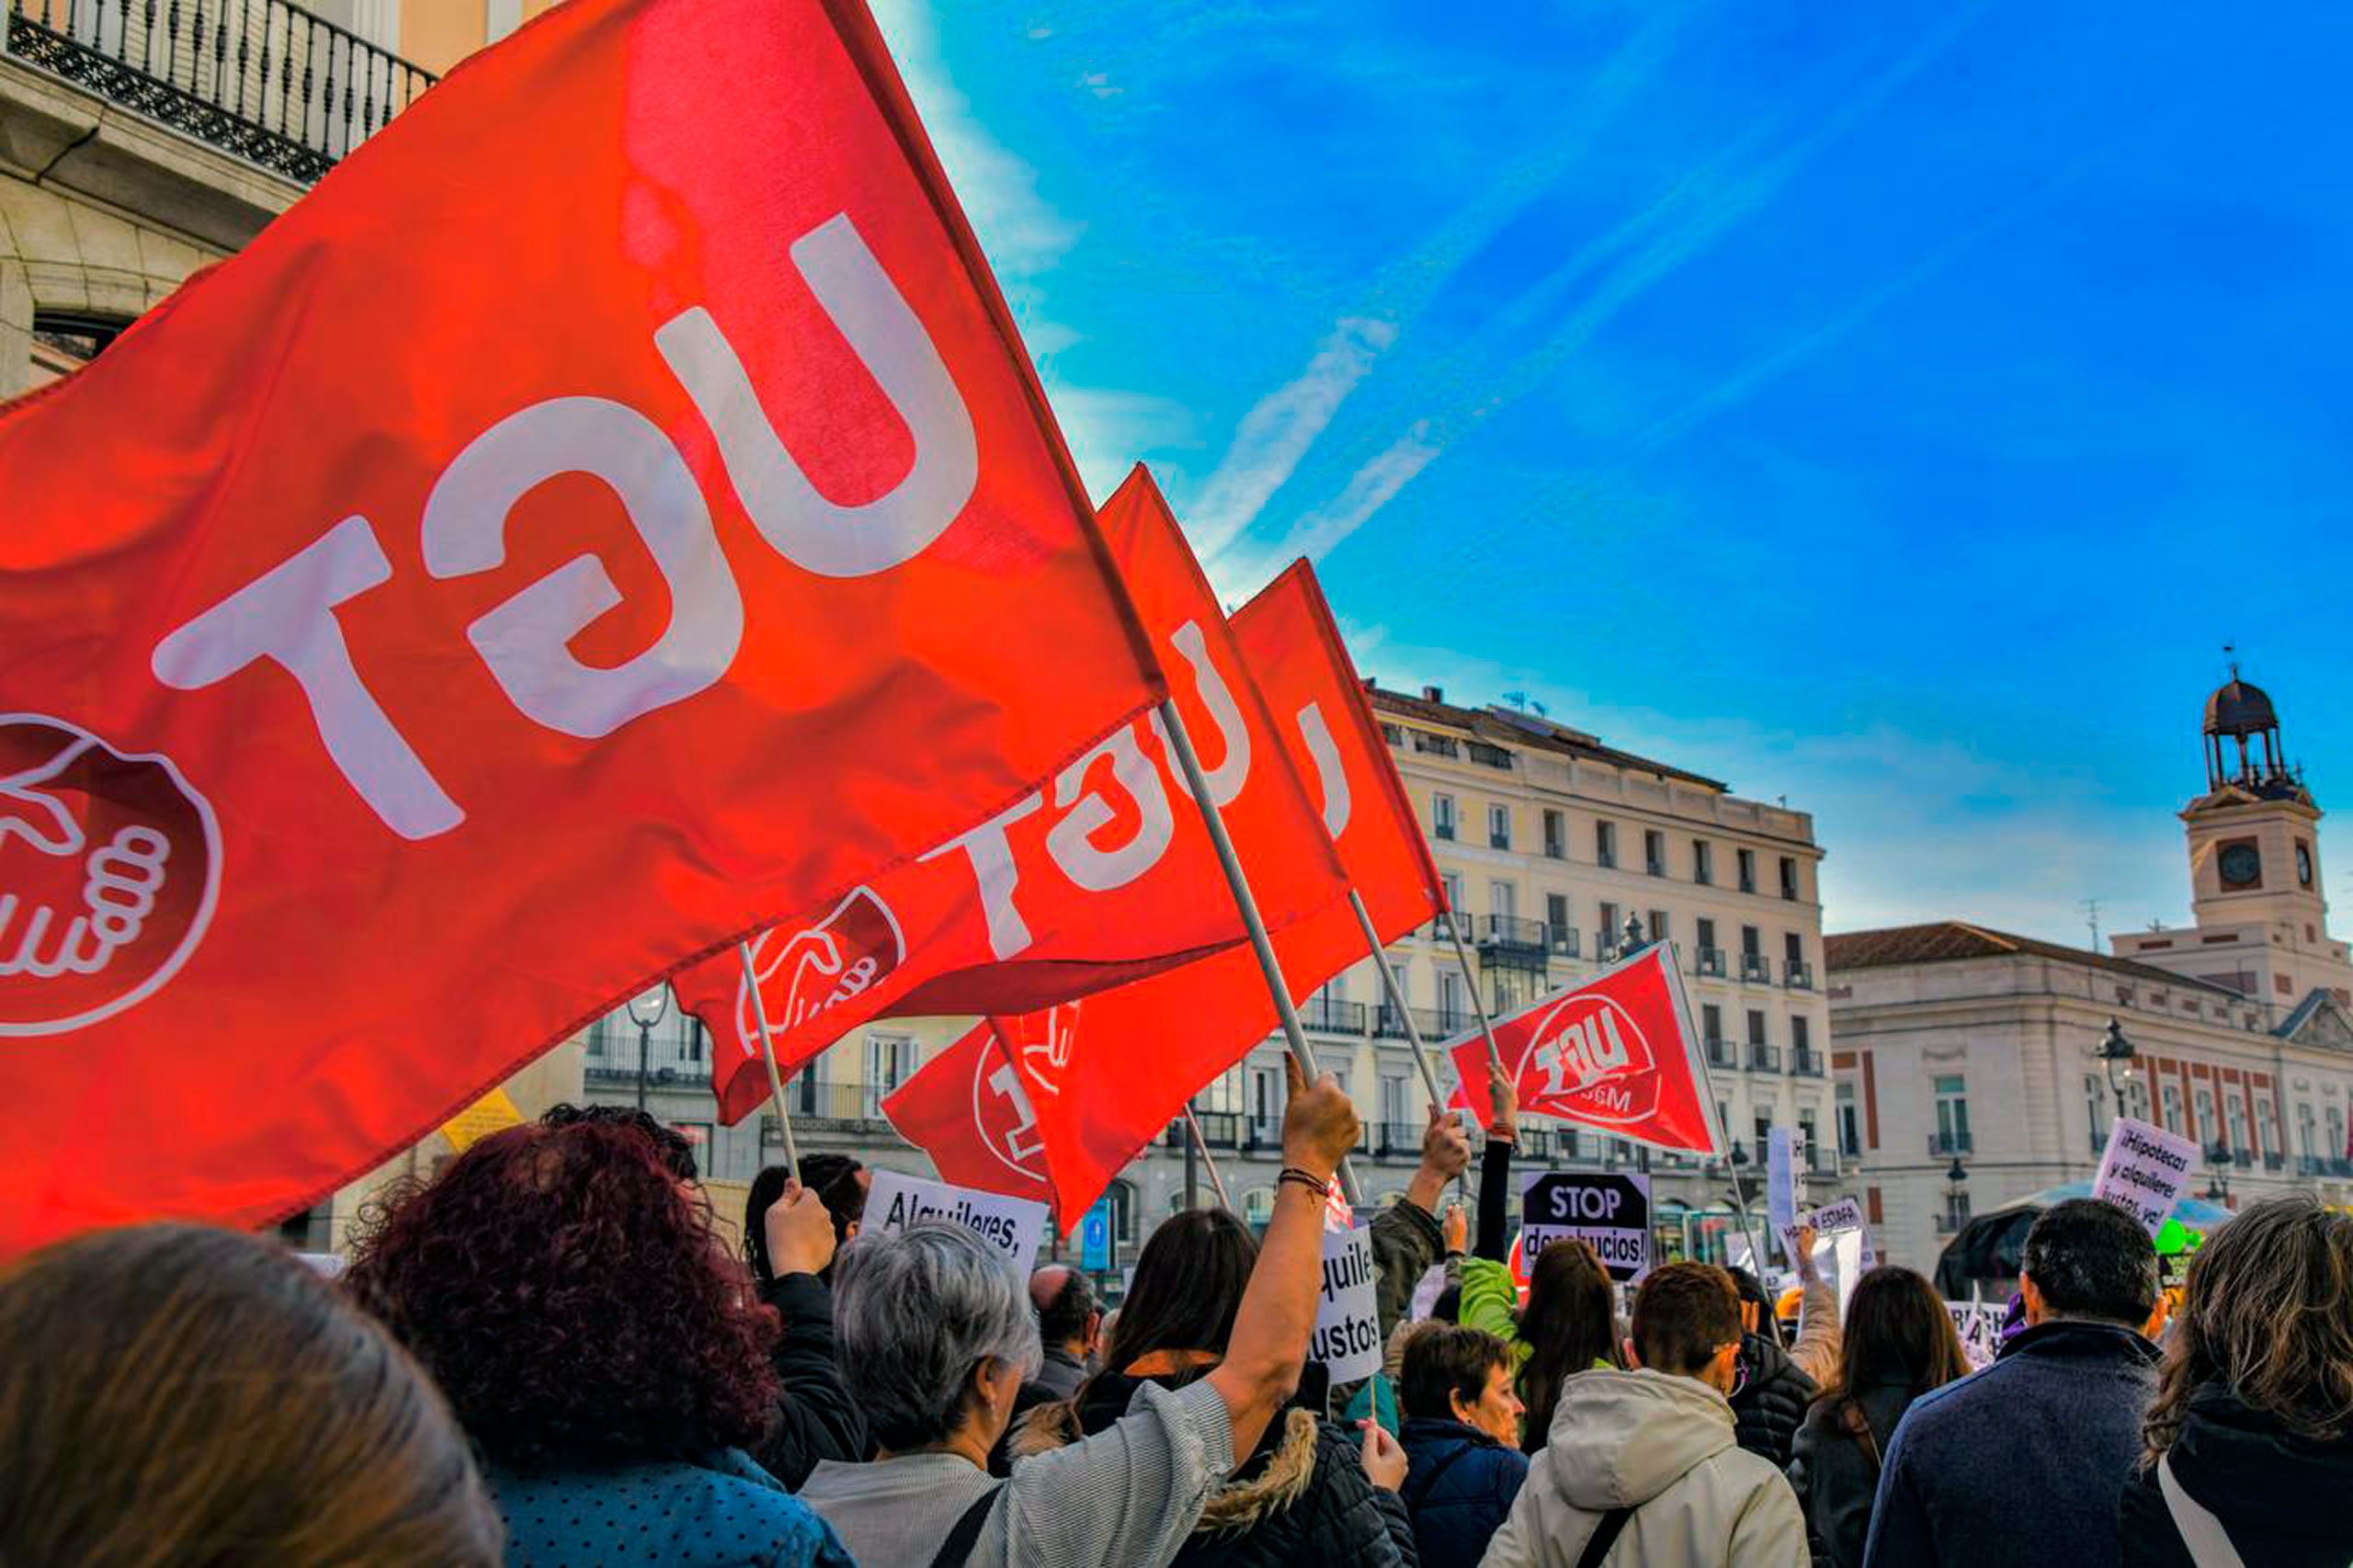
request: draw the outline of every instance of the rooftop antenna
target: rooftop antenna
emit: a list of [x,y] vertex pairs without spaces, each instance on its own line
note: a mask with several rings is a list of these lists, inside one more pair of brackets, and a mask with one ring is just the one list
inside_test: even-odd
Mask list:
[[2079,902],[2079,906],[2085,912],[2090,933],[2092,951],[2098,952],[2100,944],[2099,919],[2102,900],[2097,898],[2086,898]]

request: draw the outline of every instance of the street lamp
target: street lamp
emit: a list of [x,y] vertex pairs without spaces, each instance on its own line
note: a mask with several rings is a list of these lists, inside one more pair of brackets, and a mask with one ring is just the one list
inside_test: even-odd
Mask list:
[[626,1006],[630,1017],[639,1029],[641,1041],[640,1063],[637,1088],[637,1108],[642,1112],[646,1106],[651,1030],[665,1017],[669,1003],[668,985],[665,983],[630,1000]]
[[1952,1160],[1946,1173],[1948,1187],[1948,1222],[1951,1230],[1957,1233],[1963,1219],[1961,1208],[1967,1172],[1962,1161],[1957,1154]]
[[2116,1115],[2120,1120],[2126,1116],[2124,1085],[2131,1081],[2133,1073],[2132,1062],[2137,1053],[2132,1042],[2124,1035],[2118,1018],[2112,1017],[2094,1054],[2101,1061],[2116,1106]]
[[1639,919],[1630,911],[1624,926],[1621,956],[1630,956],[1643,949],[1646,944],[1643,926]]
[[2208,1201],[2220,1205],[2226,1204],[2230,1194],[2224,1167],[2232,1159],[2232,1150],[2227,1142],[2219,1140],[2205,1148],[2204,1153],[2210,1166],[2210,1179],[2203,1195]]

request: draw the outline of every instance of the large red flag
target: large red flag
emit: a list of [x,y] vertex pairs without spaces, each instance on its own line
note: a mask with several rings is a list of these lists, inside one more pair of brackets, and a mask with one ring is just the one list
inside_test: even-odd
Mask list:
[[[1550,1116],[1617,1137],[1665,1149],[1722,1154],[1723,1148],[1704,1086],[1708,1079],[1670,943],[1660,943],[1616,964],[1583,985],[1552,993],[1493,1025],[1498,1053],[1515,1083],[1519,1110]],[[1487,1047],[1475,1031],[1449,1046],[1461,1082],[1451,1100],[1485,1125],[1490,1114]]]
[[[1194,1093],[1274,1029],[1278,1017],[1252,953],[1236,949],[1092,996],[1067,1013],[994,1020],[1011,1051],[998,1053],[979,1030],[956,1042],[899,1090],[889,1111],[896,1127],[941,1163],[956,1159],[973,1185],[1027,1193],[1038,1179],[1049,1181],[1063,1222],[1073,1225],[1135,1152],[1166,1128]],[[1386,747],[1310,570],[1299,563],[1233,616],[1233,631],[1277,724],[1290,765],[1313,783],[1328,835],[1383,941],[1432,919],[1440,908],[1439,882]],[[1287,983],[1296,999],[1368,955],[1360,926],[1344,901],[1273,935]],[[1018,1069],[1017,1080],[999,1071],[1008,1055]],[[1261,863],[1245,853],[1255,878]]]
[[252,1224],[301,1206],[436,1125],[511,1069],[677,964],[779,920],[816,918],[915,857],[953,847],[1060,778],[1058,817],[1116,848],[1122,830],[1072,765],[1127,734],[1163,687],[1012,325],[872,25],[856,0],[573,0],[438,85],[233,259],[191,283],[80,374],[0,412],[0,1254],[84,1225],[169,1212]]
[[[876,1017],[1021,1012],[1113,985],[1242,943],[1245,936],[1204,824],[1155,717],[1131,726],[947,852],[908,862],[867,886],[820,924],[769,932],[755,944],[754,960],[781,1070],[788,1074],[860,1024]],[[1279,929],[1343,898],[1339,869],[1202,573],[1150,475],[1139,466],[1100,512],[1101,525],[1142,619],[1174,676],[1177,706],[1231,836],[1244,848],[1257,901],[1269,927]],[[703,1016],[719,1038],[713,1085],[726,1120],[741,1119],[768,1096],[768,1080],[738,957],[723,953],[678,977],[681,1004]]]

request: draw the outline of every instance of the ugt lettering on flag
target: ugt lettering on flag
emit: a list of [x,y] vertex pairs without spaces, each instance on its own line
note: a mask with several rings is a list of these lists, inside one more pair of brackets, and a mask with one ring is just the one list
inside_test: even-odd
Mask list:
[[869,17],[854,0],[572,0],[438,85],[233,259],[194,280],[79,374],[0,413],[0,1254],[81,1226],[165,1213],[254,1224],[302,1206],[445,1119],[518,1064],[681,963],[768,926],[813,924],[895,868],[958,842],[1128,733],[1165,690],[1001,301]]

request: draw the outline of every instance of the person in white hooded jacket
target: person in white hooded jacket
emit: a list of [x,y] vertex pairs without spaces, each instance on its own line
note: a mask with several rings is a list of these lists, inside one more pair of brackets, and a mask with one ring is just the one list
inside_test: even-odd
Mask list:
[[1635,1370],[1597,1369],[1574,1374],[1563,1382],[1549,1433],[1506,1519],[1489,1545],[1481,1568],[1685,1568],[1704,1563],[1746,1568],[1805,1568],[1809,1561],[1802,1514],[1788,1481],[1768,1460],[1738,1448],[1728,1401],[1742,1335],[1738,1295],[1728,1275],[1711,1265],[1675,1264],[1651,1273],[1637,1294],[1632,1322]]

